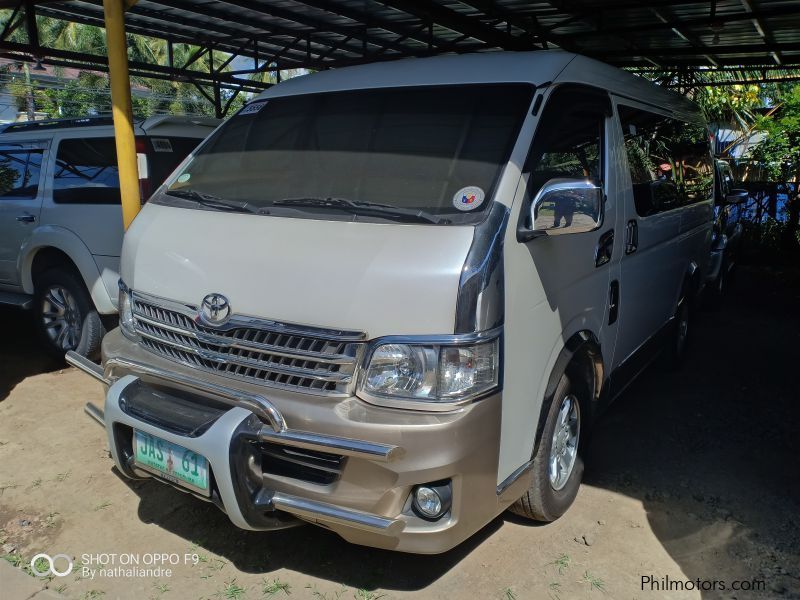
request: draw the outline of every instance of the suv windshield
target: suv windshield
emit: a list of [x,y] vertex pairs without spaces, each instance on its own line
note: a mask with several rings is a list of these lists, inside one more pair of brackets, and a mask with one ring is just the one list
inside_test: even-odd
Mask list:
[[226,203],[243,212],[324,219],[466,224],[480,221],[511,151],[535,88],[526,84],[495,84],[373,89],[300,95],[253,101],[206,142],[156,202],[212,209]]

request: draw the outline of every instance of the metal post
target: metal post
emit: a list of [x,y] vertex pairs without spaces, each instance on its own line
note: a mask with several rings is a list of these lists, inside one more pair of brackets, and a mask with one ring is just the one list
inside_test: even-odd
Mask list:
[[123,225],[127,229],[141,208],[141,203],[134,133],[126,39],[124,21],[124,0],[103,0],[108,55],[109,75],[111,90],[112,108],[121,194]]

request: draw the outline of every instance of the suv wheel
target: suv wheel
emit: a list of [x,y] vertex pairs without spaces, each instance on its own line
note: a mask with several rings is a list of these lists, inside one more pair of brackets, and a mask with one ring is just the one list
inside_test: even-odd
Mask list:
[[679,302],[675,315],[671,333],[665,351],[665,364],[668,370],[676,370],[680,368],[685,358],[690,337],[691,326],[693,314],[690,299],[684,295]]
[[551,404],[536,454],[533,460],[531,486],[521,498],[510,507],[511,512],[529,519],[546,522],[554,521],[566,512],[573,502],[579,489],[583,472],[583,462],[580,454],[582,427],[581,404],[578,397],[579,390],[571,384],[566,374],[561,377]]
[[40,338],[48,352],[62,361],[67,350],[73,350],[86,357],[93,358],[98,354],[101,341],[105,331],[101,320],[82,281],[72,272],[61,269],[50,269],[42,274],[35,283],[34,305],[36,325]]

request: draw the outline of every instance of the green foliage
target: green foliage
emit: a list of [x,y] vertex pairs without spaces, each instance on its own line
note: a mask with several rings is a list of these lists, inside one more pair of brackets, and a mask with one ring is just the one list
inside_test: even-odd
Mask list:
[[755,124],[755,128],[766,133],[766,140],[755,148],[752,157],[762,162],[773,180],[787,182],[800,180],[800,83],[780,88],[778,99],[781,105],[773,114],[759,117]]
[[[108,77],[102,73],[82,71],[76,79],[68,80],[62,85],[38,86],[34,78],[32,85],[27,83],[21,72],[9,72],[14,77],[8,87],[20,110],[25,110],[32,89],[36,112],[44,112],[50,117],[73,117],[109,113],[111,109],[110,91]],[[214,106],[192,82],[131,77],[133,111],[136,116],[145,117],[162,113],[214,116]],[[40,42],[45,47],[103,56],[107,55],[105,32],[100,27],[37,16]],[[131,62],[162,65],[169,64],[167,40],[134,34],[127,34],[128,56]],[[176,66],[186,65],[189,70],[207,73],[213,67],[207,53],[196,56],[200,48],[190,44],[173,44],[173,59]],[[25,28],[21,26],[13,32],[9,41],[27,43]],[[218,68],[230,57],[226,53],[214,52],[213,68]],[[240,93],[231,103],[229,115],[239,109],[247,99]],[[251,77],[254,81],[273,82],[274,76],[270,73],[262,73]],[[0,10],[0,28],[11,16],[12,10]],[[232,97],[233,91],[221,90],[223,106]],[[209,96],[214,95],[209,86],[203,88]],[[56,69],[56,76],[63,75],[64,69]],[[228,65],[224,70],[231,71],[232,67]]]

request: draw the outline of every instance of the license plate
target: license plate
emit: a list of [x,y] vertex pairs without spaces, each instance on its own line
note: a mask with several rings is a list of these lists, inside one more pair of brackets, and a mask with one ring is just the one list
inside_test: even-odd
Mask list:
[[207,459],[191,450],[149,434],[135,430],[134,441],[135,464],[140,467],[167,480],[206,495],[210,494],[208,467]]

